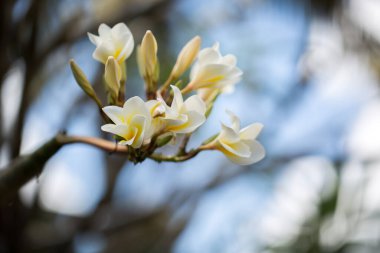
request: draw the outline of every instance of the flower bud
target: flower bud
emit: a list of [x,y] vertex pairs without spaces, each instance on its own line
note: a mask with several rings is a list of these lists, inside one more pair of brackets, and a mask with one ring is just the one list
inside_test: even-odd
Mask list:
[[144,79],[152,80],[152,81],[156,82],[158,78],[157,71],[157,43],[155,38],[152,32],[148,30],[145,35],[140,46],[138,47],[137,52],[137,58],[140,74]]
[[114,57],[110,56],[106,62],[105,67],[105,72],[104,77],[106,84],[106,88],[107,90],[116,101],[117,99],[120,87],[120,83],[122,75],[122,71],[118,63],[114,58]]
[[95,100],[95,101],[99,106],[100,104],[100,102],[96,95],[94,90],[92,86],[84,73],[80,68],[75,62],[72,58],[70,61],[70,66],[74,77],[77,83],[88,96]]
[[171,133],[167,133],[162,135],[157,138],[156,143],[157,147],[161,147],[166,145],[167,144],[173,139],[174,135]]
[[184,46],[179,54],[176,62],[171,73],[171,76],[175,79],[179,77],[188,69],[195,59],[200,49],[201,39],[198,35],[191,40]]

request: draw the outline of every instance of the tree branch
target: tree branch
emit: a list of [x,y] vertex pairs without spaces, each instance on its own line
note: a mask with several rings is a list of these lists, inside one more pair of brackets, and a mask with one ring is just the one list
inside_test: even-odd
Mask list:
[[109,152],[120,153],[128,153],[128,147],[116,144],[116,143],[92,137],[72,136],[67,136],[64,134],[60,133],[29,155],[20,156],[12,162],[7,167],[0,170],[0,200],[15,193],[26,183],[31,179],[39,175],[43,170],[44,165],[62,146],[67,144],[82,143],[97,147]]
[[0,171],[0,200],[15,193],[18,189],[32,178],[39,175],[42,172],[44,165],[48,159],[56,153],[62,146],[62,144],[58,142],[56,137],[47,142],[38,149],[33,153],[29,155],[21,156],[13,161],[8,167]]

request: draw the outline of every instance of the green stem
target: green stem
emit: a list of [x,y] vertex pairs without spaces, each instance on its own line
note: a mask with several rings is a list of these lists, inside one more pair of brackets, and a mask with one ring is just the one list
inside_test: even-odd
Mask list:
[[120,64],[120,65],[122,72],[122,76],[120,81],[120,85],[118,97],[118,105],[123,105],[125,100],[126,85],[127,77],[127,68],[126,63],[125,61]]
[[191,134],[186,134],[183,139],[181,145],[179,147],[178,151],[177,156],[181,156],[185,154],[186,154],[186,148],[188,143],[191,136]]
[[159,88],[158,93],[162,95],[161,96],[165,99],[167,95],[169,86],[170,86],[171,82],[175,80],[175,79],[172,75],[171,73],[170,75],[164,84]]
[[212,149],[205,146],[200,146],[199,148],[191,150],[187,153],[183,154],[184,155],[167,156],[160,154],[153,154],[148,157],[149,158],[158,162],[164,162],[162,161],[171,162],[182,162],[190,159],[194,157],[200,153],[202,151],[206,150],[210,150]]

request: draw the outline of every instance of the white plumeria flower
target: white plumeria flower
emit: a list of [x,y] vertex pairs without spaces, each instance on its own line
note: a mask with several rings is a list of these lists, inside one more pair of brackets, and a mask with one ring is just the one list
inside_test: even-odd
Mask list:
[[229,111],[227,111],[231,118],[232,124],[230,128],[222,123],[222,129],[220,133],[214,142],[215,148],[219,150],[228,158],[233,162],[242,165],[247,165],[252,164],[259,161],[265,157],[265,151],[263,147],[256,139],[258,135],[263,127],[263,125],[259,123],[255,123],[248,126],[240,130],[240,120],[236,115]]
[[152,120],[150,111],[146,103],[139,97],[136,96],[131,98],[126,101],[123,107],[113,106],[108,106],[103,108],[103,110],[108,117],[115,123],[113,124],[106,124],[101,127],[102,130],[116,135],[123,139],[119,143],[123,145],[129,145],[134,148],[138,148],[150,140],[152,134],[151,125]]
[[190,82],[186,88],[185,86],[185,91],[200,89],[218,89],[222,92],[226,92],[234,90],[234,85],[241,79],[242,73],[240,69],[235,66],[237,61],[235,56],[231,54],[226,55],[222,56],[219,50],[219,44],[215,43],[213,47],[204,49],[199,52],[197,59],[192,68],[190,74]]
[[98,30],[99,36],[88,33],[89,39],[96,47],[95,51],[93,53],[93,58],[105,64],[109,56],[113,56],[120,64],[127,59],[131,54],[133,50],[134,46],[134,41],[133,36],[131,32],[127,26],[123,23],[119,23],[111,28],[105,24],[100,25]]
[[180,90],[175,86],[171,86],[174,94],[173,101],[170,107],[161,99],[160,100],[165,109],[163,116],[158,118],[162,123],[161,126],[164,127],[164,130],[169,132],[176,133],[190,133],[194,131],[206,121],[205,112],[206,114],[206,106],[202,99],[198,95],[194,95],[188,98],[184,101]]

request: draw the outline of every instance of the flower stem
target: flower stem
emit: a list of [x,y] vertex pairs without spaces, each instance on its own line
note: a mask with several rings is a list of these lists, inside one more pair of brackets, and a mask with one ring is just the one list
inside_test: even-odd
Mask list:
[[184,87],[181,91],[182,94],[185,94],[192,91],[192,87],[189,85],[188,85]]
[[161,96],[165,98],[167,94],[167,91],[172,81],[176,79],[171,75],[173,74],[170,74],[170,75],[164,84],[158,89],[158,93],[162,95]]
[[214,145],[206,144],[208,145],[203,145],[195,149],[190,150],[189,152],[185,152],[180,155],[171,156],[167,156],[160,154],[154,153],[147,158],[149,158],[158,162],[164,162],[162,161],[173,162],[180,162],[188,160],[194,157],[200,153],[201,152],[207,150],[211,150],[215,149]]
[[159,154],[153,154],[148,157],[149,158],[158,162],[164,162],[162,161],[173,162],[180,162],[188,160],[194,157],[200,152],[203,150],[199,149],[194,149],[183,155],[179,156],[167,156]]
[[178,151],[177,156],[180,156],[186,154],[186,148],[188,143],[191,136],[191,134],[187,134],[184,136],[184,140],[183,138],[181,145],[179,147]]

